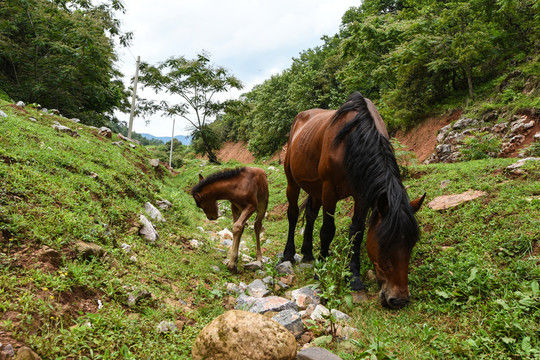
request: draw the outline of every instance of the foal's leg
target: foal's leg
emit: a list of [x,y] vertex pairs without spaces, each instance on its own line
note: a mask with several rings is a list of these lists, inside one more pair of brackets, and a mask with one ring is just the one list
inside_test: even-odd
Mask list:
[[287,242],[285,248],[283,255],[283,261],[289,261],[294,262],[295,248],[295,243],[294,239],[295,235],[295,230],[299,215],[298,200],[300,188],[294,181],[288,178],[287,194],[288,204],[288,208],[287,212],[289,225]]
[[250,205],[243,209],[238,218],[234,223],[233,228],[233,244],[230,251],[229,257],[229,261],[227,266],[228,270],[232,272],[236,272],[237,268],[238,254],[240,242],[241,237],[246,223],[249,218],[256,210],[254,206]]
[[262,222],[264,218],[266,212],[267,206],[267,202],[263,202],[258,204],[257,216],[254,224],[254,228],[256,240],[256,257],[257,261],[261,261],[262,263],[262,254],[260,244],[260,232],[262,228]]
[[352,218],[352,222],[349,229],[349,238],[353,242],[350,266],[352,276],[350,280],[350,286],[353,291],[359,291],[365,289],[365,287],[360,276],[360,247],[363,239],[363,235],[365,227],[366,210],[362,209],[362,211],[355,203],[354,214]]
[[304,237],[302,246],[301,251],[303,255],[303,261],[314,261],[313,250],[313,233],[314,223],[318,215],[319,210],[321,206],[321,202],[320,199],[316,199],[309,195],[308,198],[305,211],[306,211],[306,224],[304,232]]

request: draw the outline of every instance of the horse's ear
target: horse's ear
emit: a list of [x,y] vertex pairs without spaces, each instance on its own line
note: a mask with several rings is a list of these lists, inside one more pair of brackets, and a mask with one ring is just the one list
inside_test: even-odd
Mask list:
[[423,203],[423,202],[425,198],[426,194],[425,192],[422,196],[412,201],[410,201],[410,204],[414,211],[415,212],[417,212],[420,208]]
[[201,199],[201,197],[199,193],[195,193],[193,196],[193,197],[198,203]]
[[386,193],[382,193],[379,197],[377,201],[377,208],[379,212],[382,217],[386,216],[389,210],[389,207],[388,198]]
[[199,173],[199,181],[202,181],[204,178],[201,173],[200,175]]

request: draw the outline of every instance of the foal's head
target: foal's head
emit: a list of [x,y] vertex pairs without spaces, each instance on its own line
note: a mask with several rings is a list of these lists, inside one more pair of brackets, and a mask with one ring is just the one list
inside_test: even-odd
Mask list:
[[[404,308],[408,303],[410,298],[410,294],[408,286],[408,270],[411,253],[418,236],[413,230],[410,234],[406,231],[395,235],[399,239],[392,239],[396,244],[385,244],[383,249],[379,238],[381,231],[380,226],[385,226],[384,217],[389,215],[384,206],[379,206],[377,210],[374,214],[367,235],[367,247],[368,255],[375,267],[377,279],[381,285],[381,290],[379,294],[381,304],[385,307],[396,309]],[[425,195],[409,203],[415,213],[421,206],[425,196]]]
[[[202,193],[202,187],[195,185],[192,190],[192,195],[195,201],[197,206],[203,210],[209,220],[216,220],[218,217],[218,206],[217,202],[215,198],[207,197]],[[199,185],[205,178],[199,173]]]

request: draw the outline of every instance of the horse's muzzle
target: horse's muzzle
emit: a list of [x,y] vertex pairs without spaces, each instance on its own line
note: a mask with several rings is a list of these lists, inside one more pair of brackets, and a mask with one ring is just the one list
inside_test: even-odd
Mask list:
[[409,301],[410,301],[410,297],[404,298],[393,297],[387,298],[384,292],[382,291],[381,290],[379,297],[380,297],[381,305],[386,308],[398,310],[403,308],[408,305]]

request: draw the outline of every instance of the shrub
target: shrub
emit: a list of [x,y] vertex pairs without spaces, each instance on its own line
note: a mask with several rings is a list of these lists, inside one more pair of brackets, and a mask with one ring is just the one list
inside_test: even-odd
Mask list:
[[464,144],[459,151],[462,153],[464,160],[475,160],[487,158],[492,157],[496,157],[500,149],[501,145],[501,140],[497,137],[493,135],[488,132],[473,132],[472,136],[465,139]]

